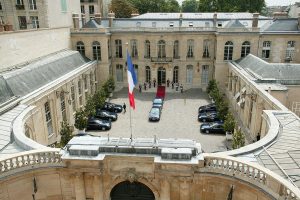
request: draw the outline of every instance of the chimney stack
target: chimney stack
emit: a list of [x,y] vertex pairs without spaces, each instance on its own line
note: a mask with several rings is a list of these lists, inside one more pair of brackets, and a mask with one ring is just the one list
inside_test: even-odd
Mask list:
[[101,25],[101,13],[95,13],[95,18],[94,18],[96,22],[100,25]]
[[287,19],[288,17],[288,13],[286,12],[274,12],[273,15],[273,19]]
[[216,27],[217,25],[217,13],[214,13],[213,16],[213,27]]
[[73,25],[74,29],[79,29],[79,15],[78,14],[74,14],[72,15],[73,21]]
[[252,26],[253,28],[257,28],[258,27],[258,23],[259,13],[253,13]]
[[112,12],[112,10],[109,14],[108,12],[109,23],[109,27],[112,27],[114,18],[115,18],[115,13]]

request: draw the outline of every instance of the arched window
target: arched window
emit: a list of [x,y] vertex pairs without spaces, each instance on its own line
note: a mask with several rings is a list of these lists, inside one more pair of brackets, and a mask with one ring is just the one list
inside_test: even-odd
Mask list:
[[76,47],[77,51],[82,55],[85,56],[85,46],[83,42],[82,41],[78,41],[80,42],[77,42]]
[[179,70],[178,66],[175,66],[173,70],[173,83],[178,83],[178,78]]
[[233,50],[233,43],[231,41],[227,41],[225,44],[224,51],[224,60],[227,61],[232,60]]
[[164,40],[160,40],[158,43],[158,58],[165,58],[166,56],[166,49],[165,51],[166,44]]
[[123,82],[123,66],[121,64],[117,64],[116,67],[116,81],[119,82]]
[[115,51],[116,57],[117,58],[122,58],[122,41],[120,40],[115,40],[115,47],[116,53]]
[[146,58],[150,58],[150,42],[151,41],[147,40],[145,42],[145,53],[144,57]]
[[178,59],[179,57],[179,42],[177,39],[175,42],[174,40],[173,53],[173,57],[174,59]]
[[241,56],[242,58],[247,56],[250,52],[250,47],[251,49],[250,42],[249,41],[245,41],[244,43],[243,41],[241,52]]
[[145,67],[146,77],[146,81],[148,84],[151,80],[151,71],[149,66],[147,66]]
[[192,84],[193,80],[193,66],[192,65],[188,65],[187,68],[186,82],[189,84]]
[[295,41],[288,41],[287,44],[286,54],[285,58],[286,56],[285,60],[288,61],[292,61],[294,57],[295,51]]
[[101,60],[101,46],[99,42],[98,41],[94,41],[92,45],[93,51],[93,59],[96,60]]
[[134,39],[130,41],[131,47],[131,56],[134,58],[138,57],[138,51],[137,44],[137,40]]
[[268,59],[269,57],[270,59],[271,42],[271,41],[264,41],[263,43],[262,54],[262,58]]

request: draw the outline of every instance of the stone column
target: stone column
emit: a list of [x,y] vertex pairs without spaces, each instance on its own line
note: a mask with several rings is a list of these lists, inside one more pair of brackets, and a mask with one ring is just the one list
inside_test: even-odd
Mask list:
[[162,181],[161,179],[161,196],[160,200],[170,200],[170,184],[166,177],[165,178],[164,177]]
[[190,198],[190,191],[189,184],[187,180],[184,180],[180,182],[180,200],[189,200]]
[[94,175],[93,183],[94,199],[95,200],[104,200],[103,193],[104,193],[103,189],[103,185],[102,176],[97,174],[98,175]]
[[86,200],[85,188],[84,179],[84,175],[81,173],[77,173],[75,176],[75,192],[76,200]]

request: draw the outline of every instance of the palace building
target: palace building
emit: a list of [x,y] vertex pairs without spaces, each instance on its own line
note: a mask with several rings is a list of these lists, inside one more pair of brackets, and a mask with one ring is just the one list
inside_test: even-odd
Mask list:
[[[299,82],[300,78],[299,63],[300,34],[299,36],[299,18],[289,18],[283,13],[277,13],[272,19],[255,13],[149,13],[126,19],[115,19],[114,13],[108,13],[107,19],[96,12],[91,20],[84,21],[80,11],[80,1],[45,1],[41,4],[32,0],[24,2],[1,1],[0,17],[5,5],[5,12],[15,12],[12,16],[4,15],[10,24],[9,29],[0,29],[0,200],[111,200],[130,199],[161,200],[218,200],[222,199],[247,200],[266,200],[273,199],[296,200],[300,199],[299,129],[300,125]],[[118,89],[127,86],[126,67],[126,51],[131,55],[139,83],[149,82],[155,79],[159,85],[164,85],[169,80],[183,85],[185,89],[198,88],[205,90],[209,81],[215,78],[226,96],[240,128],[252,143],[238,149],[215,153],[202,152],[201,144],[196,140],[168,138],[133,138],[81,136],[72,138],[68,144],[62,149],[52,147],[60,140],[60,123],[65,120],[74,125],[74,113],[85,105],[88,96],[94,93],[108,77],[112,76],[117,84]],[[31,27],[26,21],[33,15],[38,17],[40,27]],[[61,15],[69,19],[54,20]],[[27,31],[21,28],[26,23]],[[83,1],[83,4],[95,3]],[[256,141],[258,133],[261,139]],[[52,11],[45,12],[39,9]]]

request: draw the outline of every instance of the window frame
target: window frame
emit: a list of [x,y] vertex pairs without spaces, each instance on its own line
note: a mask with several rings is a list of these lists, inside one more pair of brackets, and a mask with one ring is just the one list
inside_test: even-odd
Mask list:
[[251,43],[249,41],[245,41],[242,43],[241,52],[241,58],[243,58],[247,56],[249,53],[250,55],[251,47]]
[[28,0],[29,8],[29,10],[37,10],[37,7],[36,0]]
[[151,44],[149,40],[145,40],[145,53],[144,58],[150,58],[151,56]]
[[188,84],[192,84],[193,83],[193,79],[194,71],[193,65],[187,65],[186,68],[186,83]]
[[231,61],[233,56],[233,51],[234,45],[232,41],[227,41],[224,46],[224,61]]
[[81,55],[85,56],[85,45],[82,41],[78,41],[76,44],[76,49]]
[[130,39],[131,53],[131,57],[134,58],[138,58],[138,43],[136,39],[132,39],[131,41]]
[[265,59],[270,59],[271,52],[271,48],[272,44],[271,41],[263,41],[262,54],[262,58]]
[[293,61],[295,53],[295,51],[296,41],[291,41],[293,40],[287,42],[287,46],[285,54],[285,60],[288,61]]
[[49,136],[53,134],[54,133],[52,120],[51,107],[49,102],[47,101],[44,105],[45,118],[47,127],[48,135]]
[[99,61],[101,61],[102,57],[101,59],[101,43],[97,41],[93,41],[92,45],[93,55],[93,59]]
[[192,39],[188,39],[187,42],[187,58],[194,58],[194,40]]
[[157,48],[158,48],[157,54],[158,58],[166,58],[166,42],[163,40],[159,40],[157,44]]
[[116,49],[115,54],[116,58],[123,58],[122,53],[122,40],[118,39],[116,40],[115,41],[115,51]]
[[177,40],[175,40],[173,44],[173,58],[175,59],[179,59],[180,58],[179,53],[179,41]]

